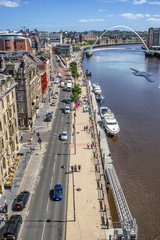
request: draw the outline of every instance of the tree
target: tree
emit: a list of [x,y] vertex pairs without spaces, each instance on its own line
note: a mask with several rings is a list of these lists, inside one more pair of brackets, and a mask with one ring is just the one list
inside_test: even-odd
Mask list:
[[80,95],[82,91],[80,87],[77,85],[75,85],[73,89],[72,87],[72,91],[71,100],[76,103],[77,102],[79,101]]

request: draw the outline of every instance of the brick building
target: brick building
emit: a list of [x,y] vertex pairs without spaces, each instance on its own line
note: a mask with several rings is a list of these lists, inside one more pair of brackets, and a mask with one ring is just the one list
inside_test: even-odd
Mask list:
[[8,33],[0,32],[0,51],[13,51],[17,50],[20,51],[22,50],[29,51],[31,50],[31,42],[29,38],[27,38],[23,37],[21,33]]

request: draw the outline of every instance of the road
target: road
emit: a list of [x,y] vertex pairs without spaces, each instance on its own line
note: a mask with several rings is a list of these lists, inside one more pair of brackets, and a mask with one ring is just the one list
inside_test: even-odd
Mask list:
[[[65,173],[69,171],[69,154],[70,132],[70,114],[64,114],[62,110],[66,104],[62,101],[68,98],[70,94],[67,92],[61,89],[59,101],[58,105],[53,122],[51,131],[49,133],[49,142],[44,156],[42,169],[41,170],[39,183],[31,197],[30,204],[28,210],[19,239],[36,239],[40,240],[53,239],[59,240],[65,238],[65,229],[67,206],[67,200],[68,174]],[[63,199],[60,201],[53,201],[51,197],[51,191],[56,183],[63,184]],[[66,143],[59,140],[59,135],[63,130],[67,130],[69,137],[68,141]],[[65,169],[61,167],[65,165]]]

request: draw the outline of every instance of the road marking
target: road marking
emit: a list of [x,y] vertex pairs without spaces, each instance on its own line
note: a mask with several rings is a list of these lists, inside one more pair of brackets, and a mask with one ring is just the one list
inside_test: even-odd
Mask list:
[[29,214],[29,210],[26,215],[28,216]]
[[[54,173],[55,167],[55,163],[54,161],[53,169],[53,173]],[[57,159],[57,154],[55,158]]]
[[52,177],[50,186],[50,190],[52,185],[53,179],[53,175]]
[[46,222],[44,222],[42,233],[42,235],[41,240],[43,240],[44,233]]
[[48,199],[46,211],[47,212],[48,211],[49,203],[49,197]]

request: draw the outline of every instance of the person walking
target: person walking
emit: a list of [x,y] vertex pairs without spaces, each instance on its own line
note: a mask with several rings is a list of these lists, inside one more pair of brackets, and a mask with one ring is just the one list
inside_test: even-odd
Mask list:
[[86,128],[84,125],[84,130],[85,132]]
[[80,174],[81,166],[82,165],[78,165],[78,168]]
[[93,149],[93,144],[91,142],[91,149]]
[[89,144],[88,142],[87,147],[89,150]]

